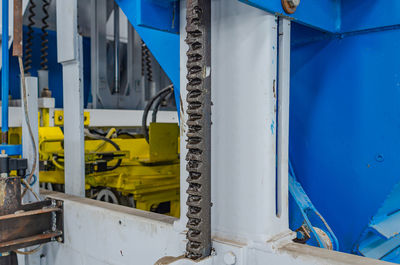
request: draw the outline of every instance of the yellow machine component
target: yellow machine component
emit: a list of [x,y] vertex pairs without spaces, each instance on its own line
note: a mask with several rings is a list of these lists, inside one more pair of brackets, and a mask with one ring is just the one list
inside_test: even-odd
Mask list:
[[[111,144],[103,140],[85,139],[85,157],[86,187],[88,195],[94,198],[99,189],[105,188],[110,189],[118,195],[120,203],[129,199],[133,201],[136,208],[148,211],[155,211],[161,205],[168,204],[169,211],[162,212],[179,218],[179,155],[178,151],[179,135],[179,129],[177,124],[157,123],[151,123],[149,131],[149,143],[143,138],[111,138],[115,131],[111,129],[106,137],[110,138],[120,148],[120,152]],[[40,179],[41,183],[64,184],[63,133],[59,127],[41,127],[39,131],[39,152],[41,164]],[[113,169],[119,159],[121,159],[121,165]]]
[[[64,111],[62,110],[55,110],[54,113],[54,125],[57,126],[63,126],[64,122]],[[90,113],[88,112],[84,112],[84,126],[89,126],[90,122]]]
[[18,128],[9,128],[9,144],[16,145],[17,145],[21,144],[22,134],[22,128],[20,127]]

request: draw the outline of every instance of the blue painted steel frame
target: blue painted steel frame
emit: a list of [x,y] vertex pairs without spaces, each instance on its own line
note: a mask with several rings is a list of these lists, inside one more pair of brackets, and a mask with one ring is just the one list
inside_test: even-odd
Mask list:
[[138,2],[139,6],[137,16],[137,22],[139,26],[148,27],[159,30],[163,31],[167,31],[173,33],[179,33],[179,2],[176,0],[143,0]]
[[[370,220],[376,213],[399,180],[400,172],[400,109],[398,104],[400,97],[400,28],[396,26],[348,34],[328,35],[297,24],[292,25],[291,80],[290,155],[299,180],[316,207],[326,219],[338,238],[342,251],[351,252],[364,229],[368,226]],[[291,218],[292,229],[298,227],[299,223],[295,224],[297,218]]]
[[[2,112],[2,127],[1,129],[4,134],[8,133],[8,106],[9,84],[9,52],[8,48],[9,38],[9,4],[8,0],[7,1],[3,0],[2,3],[2,94],[1,92],[2,106],[1,110]],[[2,143],[5,144],[7,143]]]
[[264,10],[274,14],[283,15],[290,17],[296,21],[312,27],[331,32],[338,32],[340,29],[341,16],[340,18],[341,10],[341,0],[316,0],[312,1],[306,0],[302,0],[296,12],[292,15],[285,14],[285,12],[282,7],[281,0],[238,0],[242,2]]
[[[174,85],[175,98],[177,107],[178,114],[179,114],[180,90],[180,53],[179,34],[177,34],[166,31],[154,29],[148,26],[145,26],[141,23],[146,20],[141,12],[142,2],[149,0],[115,0],[119,5],[127,17],[130,22],[146,44]],[[169,25],[179,23],[176,19],[173,23],[172,19],[169,23]],[[179,14],[175,14],[175,19],[179,18]],[[165,0],[161,0],[165,5]],[[152,15],[152,16],[154,20],[154,15]],[[151,17],[147,18],[151,20]]]
[[8,156],[18,156],[22,155],[22,145],[0,145],[0,154],[3,150]]
[[260,8],[269,12],[290,17],[295,21],[310,27],[333,33],[340,33],[364,30],[369,29],[383,27],[400,24],[400,1],[396,0],[321,0],[315,1],[302,0],[296,12],[291,15],[285,14],[280,0],[238,0],[244,3]]
[[[292,15],[285,14],[281,4],[281,0],[237,0],[242,2],[278,15],[288,16],[295,21],[313,28],[332,33],[342,33],[360,31],[375,28],[395,26],[400,24],[400,1],[396,0],[324,0],[312,1],[302,0],[296,12]],[[116,0],[132,24],[144,40],[156,58],[175,86],[175,97],[177,104],[177,109],[179,114],[179,36],[173,33],[178,33],[179,29],[179,8],[177,4],[177,0]]]

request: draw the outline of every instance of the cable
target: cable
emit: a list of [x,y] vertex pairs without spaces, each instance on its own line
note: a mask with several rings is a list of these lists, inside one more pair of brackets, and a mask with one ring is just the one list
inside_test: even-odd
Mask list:
[[33,249],[29,251],[25,251],[15,250],[14,252],[18,253],[16,254],[25,255],[30,255],[38,252],[43,246],[42,244],[40,245],[34,249]]
[[[18,58],[21,77],[23,94],[22,101],[23,101],[25,121],[29,132],[30,137],[34,155],[32,167],[31,171],[27,180],[28,183],[30,183],[36,169],[37,165],[37,149],[32,129],[30,122],[28,111],[27,97],[27,93],[25,77],[25,73],[24,73],[22,57],[19,56]],[[26,187],[22,194],[22,198],[26,193],[28,187]]]
[[33,9],[37,6],[36,5],[33,0],[29,0],[29,2],[30,6],[28,10],[29,12],[28,18],[29,22],[27,26],[28,28],[26,44],[25,48],[26,48],[25,52],[26,52],[24,68],[24,70],[27,74],[32,67],[32,54],[33,50],[32,49],[34,36],[34,32],[33,27],[35,24],[34,18],[36,14]]
[[47,20],[49,17],[48,8],[50,4],[51,3],[47,0],[42,0],[43,2],[42,11],[43,9],[44,16],[42,19],[42,23],[43,25],[41,29],[42,31],[41,41],[42,39],[41,45],[42,47],[40,51],[41,51],[41,60],[40,64],[42,70],[48,70],[48,64],[47,66],[48,60],[47,58],[48,54],[47,52],[48,48],[48,33],[46,30],[49,26]]
[[166,98],[167,98],[172,94],[172,90],[171,92],[165,94],[165,96],[161,97],[160,98],[156,103],[154,108],[153,109],[152,118],[152,122],[155,123],[157,119],[157,114],[159,110],[161,105],[162,105]]
[[143,113],[142,122],[142,131],[144,135],[147,142],[148,144],[149,142],[149,133],[147,127],[147,121],[148,113],[150,110],[153,104],[157,98],[164,96],[166,94],[171,93],[171,90],[172,92],[174,88],[173,85],[170,85],[166,87],[158,92],[147,104]]
[[[118,144],[117,144],[113,141],[112,140],[105,137],[95,135],[89,132],[89,130],[85,129],[85,135],[90,138],[98,140],[102,140],[107,142],[113,146],[118,151],[120,151],[120,148]],[[117,163],[113,166],[109,167],[107,167],[107,171],[111,171],[114,170],[120,166],[122,162],[122,159],[118,159]]]
[[64,170],[64,166],[59,163],[55,158],[54,156],[51,156],[51,161],[55,167],[56,167],[61,170]]
[[38,195],[32,188],[29,184],[25,179],[21,179],[21,182],[26,186],[26,190],[27,188],[34,196],[38,201],[42,201],[41,200]]

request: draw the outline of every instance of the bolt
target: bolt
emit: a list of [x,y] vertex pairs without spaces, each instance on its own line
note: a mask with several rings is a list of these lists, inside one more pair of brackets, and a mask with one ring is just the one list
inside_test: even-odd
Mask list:
[[300,2],[300,0],[287,0],[288,3],[291,8],[295,8],[299,6]]
[[375,159],[376,159],[377,162],[383,162],[384,160],[384,156],[382,154],[378,154]]
[[62,121],[63,117],[63,116],[60,115],[58,118],[59,121]]
[[232,265],[236,264],[236,257],[234,253],[230,251],[226,253],[225,252],[223,259],[224,259],[224,263],[227,265]]

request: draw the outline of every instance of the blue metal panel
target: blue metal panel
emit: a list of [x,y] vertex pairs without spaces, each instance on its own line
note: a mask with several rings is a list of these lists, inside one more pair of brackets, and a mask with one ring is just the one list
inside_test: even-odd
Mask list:
[[[338,32],[340,29],[340,22],[341,0],[325,0],[311,1],[303,0],[297,10],[294,14],[289,16],[297,22],[316,28],[331,32]],[[282,7],[281,0],[238,0],[245,3],[262,9],[271,13],[284,14],[286,15]]]
[[320,247],[324,247],[328,248],[329,245],[316,230],[316,227],[320,229],[328,236],[331,243],[332,249],[338,251],[339,249],[339,244],[337,238],[332,230],[325,220],[312,203],[301,185],[297,180],[292,166],[289,161],[289,190],[292,197],[296,203],[301,213],[304,220],[301,225],[306,225],[308,230],[311,231],[311,241]]
[[[325,218],[338,238],[342,251],[351,252],[361,234],[399,180],[400,172],[400,109],[399,103],[400,95],[400,30],[395,28],[391,30],[368,32],[355,35],[329,36],[313,31],[294,23],[292,36],[293,42],[291,64],[291,112],[290,135],[290,154],[298,179],[314,204]],[[311,36],[308,43],[304,36]]]
[[140,0],[115,0],[119,5],[129,20],[148,47],[174,85],[176,102],[178,114],[179,116],[180,88],[180,67],[179,69],[180,61],[180,39],[179,35],[146,27],[140,26],[137,14],[140,7]]
[[152,28],[164,31],[168,31],[174,33],[179,33],[179,2],[170,0],[143,0],[138,2],[140,6],[138,16],[138,25]]
[[[56,108],[63,108],[63,93],[62,70],[62,66],[57,61],[57,46],[56,31],[48,31],[49,34],[48,39],[49,39],[48,46],[49,84],[49,88],[52,92],[52,95],[55,99],[55,104]],[[90,79],[90,39],[85,37],[83,39],[84,79],[84,105],[87,106],[88,100],[90,93],[91,80]],[[11,57],[11,49],[10,52],[10,73],[9,77],[10,83],[10,94],[13,99],[20,99],[20,81],[18,61],[16,57]],[[33,59],[31,72],[33,76],[37,76],[37,71],[41,68],[40,64],[41,34],[42,34],[40,29],[34,28],[34,37],[32,59]],[[24,33],[26,35],[27,28],[23,27]]]
[[[1,110],[2,114],[2,127],[1,129],[4,134],[8,133],[8,120],[9,116],[8,107],[9,85],[9,51],[8,47],[9,39],[9,2],[4,0],[2,2],[2,89],[3,87],[1,94],[2,106]],[[3,142],[3,137],[1,142],[5,144],[8,142]]]
[[4,150],[7,155],[10,156],[22,155],[22,145],[0,145],[0,153]]
[[396,0],[364,0],[360,1],[352,0],[346,0],[342,2],[342,24],[341,31],[346,32],[362,30],[373,28],[381,27],[400,24],[400,1]]

